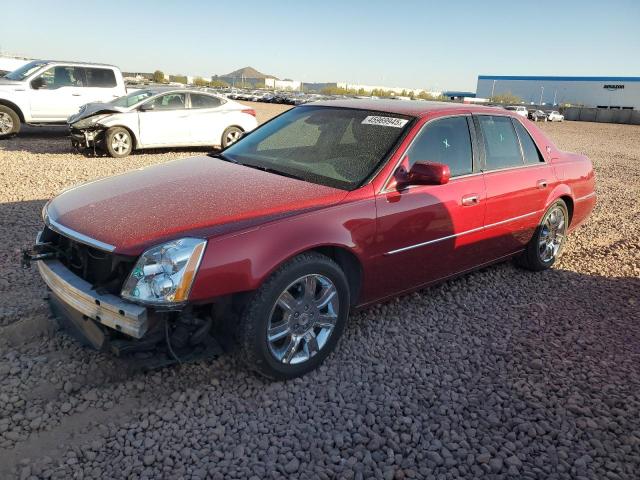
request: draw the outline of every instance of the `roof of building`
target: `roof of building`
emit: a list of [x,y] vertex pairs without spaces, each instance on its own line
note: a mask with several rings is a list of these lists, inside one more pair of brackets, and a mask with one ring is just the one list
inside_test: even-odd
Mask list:
[[[377,111],[420,117],[435,111],[452,111],[461,110],[473,112],[496,112],[496,108],[481,106],[449,102],[406,100],[378,99],[342,99],[340,100],[330,100],[313,102],[310,106],[325,106]],[[504,115],[504,109],[499,112]]]
[[576,81],[613,82],[640,82],[640,77],[605,76],[508,76],[486,75],[479,75],[477,80],[513,80],[536,81]]

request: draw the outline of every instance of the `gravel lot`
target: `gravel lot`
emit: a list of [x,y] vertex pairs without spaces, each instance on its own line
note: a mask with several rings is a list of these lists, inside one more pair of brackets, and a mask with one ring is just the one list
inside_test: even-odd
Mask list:
[[[640,473],[640,127],[569,122],[542,125],[562,148],[589,154],[597,169],[599,202],[590,220],[569,239],[562,261],[550,272],[535,274],[504,264],[353,314],[338,349],[318,371],[295,381],[273,384],[246,372],[233,352],[214,361],[172,367],[150,373],[128,373],[122,364],[107,356],[83,349],[61,334],[30,339],[29,334],[48,324],[44,285],[35,272],[19,270],[19,248],[30,244],[40,225],[40,210],[48,197],[79,182],[194,154],[187,150],[155,151],[119,160],[72,155],[63,129],[30,130],[0,146],[0,478],[346,478],[541,478],[633,479]],[[287,107],[255,105],[262,120]]]

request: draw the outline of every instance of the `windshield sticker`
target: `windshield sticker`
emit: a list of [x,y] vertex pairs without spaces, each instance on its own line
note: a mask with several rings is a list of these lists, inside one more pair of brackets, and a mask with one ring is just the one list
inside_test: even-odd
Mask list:
[[402,128],[407,124],[408,120],[400,118],[393,117],[375,116],[367,116],[360,124],[375,125],[393,127],[398,128]]

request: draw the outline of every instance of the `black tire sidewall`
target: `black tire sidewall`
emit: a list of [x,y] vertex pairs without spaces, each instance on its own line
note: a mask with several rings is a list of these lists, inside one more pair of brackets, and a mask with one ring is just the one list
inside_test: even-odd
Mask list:
[[[107,152],[111,157],[116,158],[121,158],[125,157],[129,155],[133,152],[134,139],[130,132],[126,128],[122,127],[110,127],[106,132],[104,138],[105,143],[104,147]],[[111,145],[113,136],[121,132],[126,133],[129,137],[130,143],[130,147],[128,151],[124,154],[119,154],[113,150]]]
[[18,115],[14,110],[9,107],[0,104],[0,112],[8,114],[11,118],[13,122],[13,128],[9,133],[5,134],[0,134],[0,139],[10,138],[20,132],[21,124],[20,119]]
[[[349,313],[350,294],[347,279],[340,267],[327,257],[315,255],[307,261],[297,261],[286,264],[273,275],[256,293],[250,303],[241,321],[253,323],[247,331],[253,332],[250,338],[245,338],[245,348],[250,349],[247,356],[250,362],[255,362],[255,365],[250,365],[266,376],[277,379],[288,379],[297,377],[317,368],[334,349],[344,330]],[[327,277],[335,284],[340,303],[340,310],[336,324],[327,342],[321,350],[307,361],[300,364],[283,364],[273,357],[266,338],[269,319],[276,300],[286,287],[299,278],[309,274],[319,274]]]

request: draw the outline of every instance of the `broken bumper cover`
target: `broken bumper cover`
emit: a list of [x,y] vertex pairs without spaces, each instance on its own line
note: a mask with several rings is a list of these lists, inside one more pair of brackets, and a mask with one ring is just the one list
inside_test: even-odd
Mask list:
[[[51,290],[58,304],[62,304],[68,312],[58,312],[67,320],[72,321],[78,329],[83,330],[83,321],[90,319],[100,324],[134,338],[139,339],[143,337],[148,329],[148,313],[145,307],[128,302],[112,294],[101,294],[95,291],[89,283],[77,276],[68,269],[58,260],[41,260],[37,262],[39,271],[43,279]],[[100,348],[89,337],[88,339],[96,348]],[[71,315],[75,311],[80,315]]]
[[71,128],[69,133],[71,141],[74,146],[89,148],[100,144],[104,139],[104,127],[95,126],[90,128],[82,129]]

